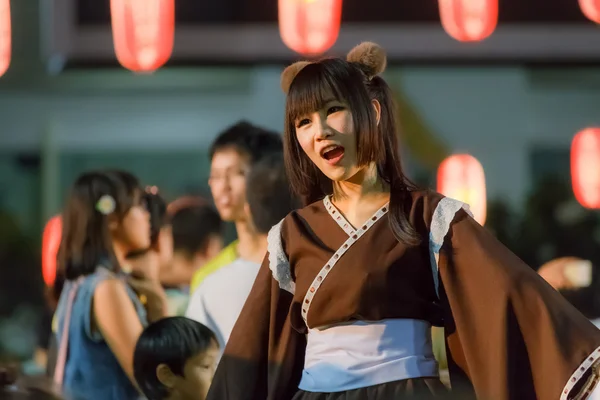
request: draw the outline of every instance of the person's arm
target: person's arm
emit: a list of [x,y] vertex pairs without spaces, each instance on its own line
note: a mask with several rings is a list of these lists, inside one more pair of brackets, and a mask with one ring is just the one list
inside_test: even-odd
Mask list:
[[451,382],[454,389],[457,378],[465,377],[478,398],[492,398],[500,400],[537,398],[542,399],[572,399],[597,378],[597,371],[593,367],[600,358],[600,331],[595,327],[532,269],[511,252],[462,209],[450,210],[452,200],[444,198],[439,217],[432,220],[432,236],[443,242],[439,256],[439,295],[445,310],[445,326]]
[[176,287],[185,285],[189,285],[193,278],[195,271],[189,268],[182,266],[176,266],[172,264],[171,265],[165,266],[160,269],[159,278],[162,285],[169,287]]
[[94,292],[92,309],[94,326],[99,331],[132,383],[137,386],[133,372],[133,356],[136,343],[143,330],[142,324],[132,301],[128,295],[123,282],[117,279],[108,279],[99,283]]

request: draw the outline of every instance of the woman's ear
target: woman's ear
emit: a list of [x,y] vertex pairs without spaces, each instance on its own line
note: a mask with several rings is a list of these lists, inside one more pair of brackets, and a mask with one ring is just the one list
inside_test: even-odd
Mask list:
[[372,100],[372,104],[375,110],[376,114],[376,121],[377,125],[379,125],[381,114],[381,106],[378,100],[374,99]]

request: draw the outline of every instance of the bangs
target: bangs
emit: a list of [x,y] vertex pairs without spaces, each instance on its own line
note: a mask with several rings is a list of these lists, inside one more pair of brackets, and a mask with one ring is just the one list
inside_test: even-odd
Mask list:
[[332,69],[336,67],[327,62],[335,60],[323,60],[322,62],[310,64],[303,68],[294,79],[287,96],[286,107],[286,114],[290,122],[302,116],[315,112],[320,109],[328,102],[332,100],[336,100],[340,101],[346,98],[343,88],[348,87],[348,83],[344,81],[344,74],[335,73]]

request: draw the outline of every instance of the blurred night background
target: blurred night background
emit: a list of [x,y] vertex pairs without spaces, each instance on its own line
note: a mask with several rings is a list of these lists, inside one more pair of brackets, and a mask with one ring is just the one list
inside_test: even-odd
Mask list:
[[[121,66],[115,57],[109,0],[14,0],[10,2],[12,50],[10,65],[0,81],[0,359],[30,361],[38,342],[40,319],[47,304],[41,265],[42,232],[48,219],[59,213],[69,186],[83,171],[107,167],[125,169],[140,177],[145,185],[156,185],[169,201],[187,193],[210,197],[207,182],[209,172],[208,145],[223,129],[241,119],[283,132],[284,96],[279,87],[281,69],[303,56],[283,44],[278,26],[277,0],[175,0],[175,44],[167,63],[152,73],[135,73]],[[585,16],[578,0],[501,0],[497,27],[486,40],[465,42],[453,39],[442,27],[437,0],[344,0],[339,37],[323,54],[341,56],[362,40],[374,41],[388,50],[388,67],[384,75],[395,91],[402,123],[402,149],[408,174],[421,185],[436,189],[439,163],[452,154],[470,154],[484,167],[487,204],[486,226],[534,269],[557,257],[574,256],[593,261],[594,271],[592,289],[600,285],[595,272],[600,264],[600,227],[598,210],[583,207],[574,197],[571,166],[571,144],[577,132],[600,126],[600,26]],[[573,295],[573,302],[590,318],[600,317],[600,288]],[[590,165],[588,173],[600,176],[598,165]],[[236,231],[228,229],[227,241],[233,239]]]

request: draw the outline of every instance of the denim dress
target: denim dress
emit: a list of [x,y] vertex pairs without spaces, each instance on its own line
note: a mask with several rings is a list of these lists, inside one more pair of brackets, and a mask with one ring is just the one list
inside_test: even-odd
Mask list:
[[[76,290],[71,312],[70,322],[68,328],[68,349],[62,382],[62,390],[67,399],[76,400],[134,400],[142,397],[131,382],[106,342],[98,331],[92,329],[92,309],[94,293],[98,284],[107,279],[114,279],[116,275],[103,267],[98,267],[94,273],[80,278],[78,281],[67,281],[61,294],[57,310],[58,324],[57,340],[60,355],[61,340],[65,331],[65,320],[71,291]],[[146,311],[132,288],[126,284],[127,292],[136,310],[138,316],[143,326],[147,325]]]

